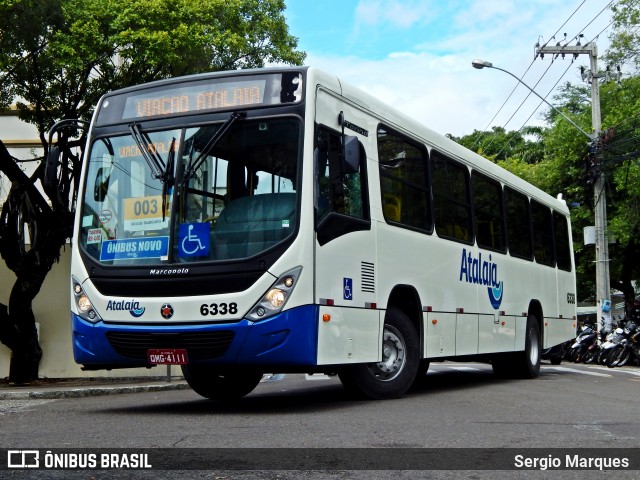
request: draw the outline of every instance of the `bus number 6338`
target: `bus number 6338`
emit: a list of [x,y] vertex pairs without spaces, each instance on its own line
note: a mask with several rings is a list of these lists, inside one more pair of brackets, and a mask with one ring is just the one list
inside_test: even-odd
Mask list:
[[220,303],[202,304],[200,308],[200,312],[202,316],[206,316],[211,315],[211,316],[231,314],[237,314],[238,311],[237,304],[238,303],[232,302],[228,304],[226,303]]

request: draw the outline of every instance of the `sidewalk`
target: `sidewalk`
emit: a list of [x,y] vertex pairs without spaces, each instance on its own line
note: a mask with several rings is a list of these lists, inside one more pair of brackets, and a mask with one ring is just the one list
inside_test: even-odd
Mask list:
[[182,377],[171,377],[170,381],[165,377],[137,377],[115,378],[94,377],[96,378],[40,379],[29,385],[23,386],[9,384],[7,379],[0,379],[0,400],[33,399],[48,399],[71,398],[129,393],[149,392],[188,389],[189,387]]

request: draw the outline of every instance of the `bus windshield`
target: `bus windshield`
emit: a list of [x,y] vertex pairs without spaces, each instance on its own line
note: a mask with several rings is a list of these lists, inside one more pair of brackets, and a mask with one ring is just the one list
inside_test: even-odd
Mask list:
[[290,237],[297,227],[297,180],[302,122],[297,118],[282,117],[271,119],[248,120],[239,115],[231,121],[188,128],[146,132],[139,124],[130,129],[130,134],[99,138],[92,142],[82,208],[79,243],[86,254],[104,265],[172,264],[194,262],[236,260],[259,254]]

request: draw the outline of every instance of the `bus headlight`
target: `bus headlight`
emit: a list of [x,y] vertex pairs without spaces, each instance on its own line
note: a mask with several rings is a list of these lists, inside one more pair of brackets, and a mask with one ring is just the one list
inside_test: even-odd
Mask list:
[[86,295],[83,295],[78,298],[77,303],[78,309],[81,313],[85,313],[92,309],[92,305],[90,301]]
[[286,297],[286,292],[280,289],[276,288],[271,290],[266,294],[266,298],[274,309],[280,308],[284,305]]
[[285,273],[278,279],[261,299],[249,312],[247,316],[250,320],[257,321],[263,320],[278,313],[282,310],[296,285],[303,267],[299,266]]
[[91,301],[85,292],[80,283],[75,277],[72,277],[72,288],[78,313],[78,316],[90,322],[94,323],[102,319],[97,313],[94,308]]

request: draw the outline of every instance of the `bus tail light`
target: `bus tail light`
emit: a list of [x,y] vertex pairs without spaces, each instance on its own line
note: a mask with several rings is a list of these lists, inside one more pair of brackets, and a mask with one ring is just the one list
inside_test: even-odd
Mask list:
[[286,303],[296,285],[303,267],[299,266],[285,273],[278,279],[261,299],[249,312],[247,316],[250,320],[255,321],[263,320],[280,312]]
[[72,277],[73,286],[72,287],[78,313],[78,316],[89,322],[94,323],[102,319],[101,318],[94,309],[91,301],[85,292],[80,283],[75,277]]

